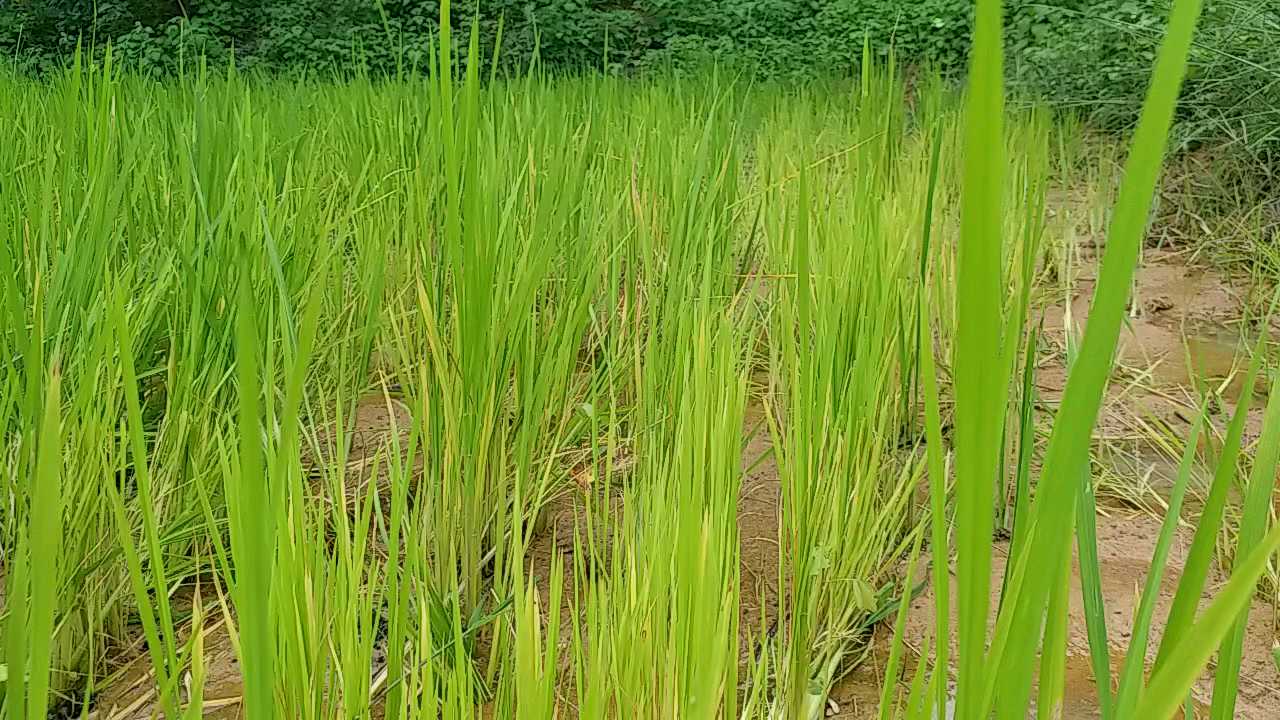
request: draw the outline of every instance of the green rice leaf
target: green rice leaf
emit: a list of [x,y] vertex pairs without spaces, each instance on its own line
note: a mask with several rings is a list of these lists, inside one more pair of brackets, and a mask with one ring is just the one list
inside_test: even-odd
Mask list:
[[[1263,422],[1263,434],[1258,444],[1244,500],[1243,515],[1237,541],[1236,558],[1245,557],[1249,551],[1261,542],[1266,530],[1276,479],[1276,469],[1280,464],[1280,378],[1273,379]],[[1218,655],[1211,710],[1212,717],[1225,719],[1234,717],[1245,631],[1248,619],[1246,606],[1224,639]]]
[[1133,718],[1168,718],[1175,712],[1210,658],[1247,608],[1253,596],[1257,581],[1265,570],[1271,555],[1280,549],[1280,525],[1276,525],[1236,568],[1231,578],[1211,604],[1182,635],[1178,643],[1169,652],[1163,665],[1156,671],[1134,710]]
[[1076,527],[1077,548],[1082,597],[1091,662],[1098,694],[1098,705],[1102,720],[1110,720],[1113,714],[1111,654],[1106,621],[1106,612],[1102,589],[1101,568],[1099,559],[1096,521],[1097,513],[1094,490],[1094,481],[1088,469],[1080,485],[1077,500],[1078,505]]
[[1115,709],[1117,717],[1131,717],[1135,704],[1142,691],[1146,666],[1146,650],[1152,626],[1152,620],[1166,569],[1169,553],[1180,522],[1183,503],[1192,475],[1201,435],[1207,421],[1208,403],[1204,402],[1189,433],[1179,464],[1174,484],[1170,492],[1168,506],[1158,537],[1137,610],[1133,618],[1128,651],[1125,656],[1115,700]]
[[1002,243],[1004,178],[1002,3],[998,0],[978,0],[965,115],[965,149],[957,287],[958,316],[953,363],[955,370],[956,535],[958,586],[958,667],[957,711],[962,718],[978,718],[981,714],[983,679],[985,675],[986,640],[994,510],[994,486],[1001,464],[1001,427],[994,419],[1003,417],[1008,381],[991,367],[992,350],[1002,345]]
[[60,373],[56,366],[51,373],[44,401],[36,452],[35,472],[31,479],[31,509],[28,551],[32,568],[39,569],[30,575],[29,628],[27,635],[31,643],[27,663],[26,699],[28,720],[45,720],[49,701],[51,647],[58,601],[57,594],[60,576],[63,519],[64,515],[62,484],[63,467],[60,406],[62,401]]
[[1157,672],[1171,651],[1181,639],[1182,633],[1189,627],[1199,605],[1216,552],[1217,540],[1222,523],[1229,492],[1236,476],[1245,423],[1252,402],[1253,390],[1263,357],[1263,340],[1259,339],[1245,381],[1245,390],[1229,423],[1222,450],[1210,489],[1200,513],[1192,543],[1186,558],[1154,666]]

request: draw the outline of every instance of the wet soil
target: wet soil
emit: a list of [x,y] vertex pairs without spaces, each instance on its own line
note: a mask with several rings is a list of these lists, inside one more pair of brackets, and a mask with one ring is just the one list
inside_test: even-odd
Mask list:
[[[1097,520],[1102,585],[1111,650],[1113,679],[1118,676],[1133,619],[1160,527],[1160,520],[1145,513],[1112,509]],[[1280,675],[1270,654],[1274,636],[1272,608],[1255,601],[1247,625],[1241,669],[1241,685],[1235,717],[1245,720],[1269,720],[1280,716]],[[1068,628],[1068,659],[1063,720],[1088,720],[1100,716],[1085,627],[1078,568],[1073,569]],[[879,695],[882,665],[872,662],[862,666],[833,689],[832,698],[841,709],[835,718],[874,718]],[[1157,619],[1166,616],[1173,601],[1178,575],[1191,542],[1192,529],[1185,527],[1176,536],[1154,614]],[[920,648],[933,631],[933,587],[911,604],[904,636],[907,648]],[[993,559],[990,627],[994,629],[994,613],[1007,558],[1008,543],[998,543]],[[1211,680],[1204,679],[1195,687],[1195,700],[1207,707],[1212,692]],[[1147,663],[1153,662],[1160,638],[1158,622],[1146,650]],[[883,657],[887,652],[889,629],[881,627],[878,632],[876,653]],[[951,653],[958,652],[955,634],[955,587],[953,567]],[[1226,578],[1218,574],[1211,579],[1205,598],[1211,598]],[[915,664],[911,651],[903,680],[908,680]]]
[[[1260,328],[1247,326],[1240,316],[1244,290],[1224,274],[1190,265],[1184,252],[1148,249],[1135,277],[1134,299],[1120,339],[1117,368],[1106,395],[1095,434],[1099,498],[1098,539],[1103,590],[1110,634],[1113,678],[1117,676],[1160,525],[1163,504],[1176,476],[1179,439],[1188,437],[1202,388],[1212,396],[1211,421],[1220,431],[1244,397],[1250,341]],[[1097,256],[1087,247],[1069,296],[1048,304],[1043,312],[1043,340],[1035,379],[1044,419],[1061,398],[1066,382],[1066,334],[1083,332],[1097,276]],[[1245,720],[1280,719],[1280,673],[1271,652],[1277,637],[1277,609],[1260,597],[1254,601],[1247,624],[1236,717]],[[1096,687],[1088,649],[1078,568],[1073,568],[1064,720],[1100,718]],[[828,717],[876,718],[890,629],[882,625],[873,644],[870,661],[855,669],[833,689]],[[1156,608],[1156,621],[1167,615],[1194,529],[1184,523],[1176,537]],[[905,636],[907,648],[920,648],[933,627],[933,588],[912,603]],[[1263,387],[1257,387],[1246,419],[1244,443],[1247,448],[1261,434]],[[997,544],[992,576],[991,608],[996,606],[1008,548],[1003,541]],[[1197,717],[1205,716],[1213,687],[1208,675],[1196,685]],[[1204,597],[1211,598],[1226,578],[1218,567]],[[1147,663],[1153,661],[1160,637],[1157,626],[1146,650]],[[1187,507],[1194,512],[1196,488],[1194,481]],[[909,677],[915,663],[908,659],[902,681]],[[1203,468],[1198,468],[1200,487],[1208,483]],[[1209,458],[1208,448],[1201,447],[1201,460]],[[958,651],[953,633],[952,652]]]

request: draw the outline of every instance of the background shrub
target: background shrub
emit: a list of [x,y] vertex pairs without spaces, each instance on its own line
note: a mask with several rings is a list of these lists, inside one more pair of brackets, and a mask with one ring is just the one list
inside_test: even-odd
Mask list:
[[[488,0],[456,2],[458,24],[478,24],[483,47],[491,49],[503,24],[502,62],[509,67],[525,67],[536,54],[546,68],[562,72],[605,67],[613,73],[702,66],[709,62],[741,67],[763,76],[789,80],[851,71],[865,41],[882,56],[891,47],[909,64],[928,64],[953,75],[963,70],[970,34],[971,0]],[[20,71],[39,73],[64,62],[79,42],[99,50],[110,43],[121,60],[146,73],[169,74],[198,52],[223,63],[233,56],[241,67],[272,71],[345,72],[358,67],[377,73],[424,66],[438,27],[439,3],[429,0],[0,0],[0,50]],[[1122,128],[1135,119],[1168,8],[1168,0],[1006,0],[1010,80],[1020,91],[1080,110],[1103,127]],[[1207,139],[1227,139],[1261,156],[1280,144],[1280,0],[1209,0],[1185,91],[1179,138],[1185,147]]]

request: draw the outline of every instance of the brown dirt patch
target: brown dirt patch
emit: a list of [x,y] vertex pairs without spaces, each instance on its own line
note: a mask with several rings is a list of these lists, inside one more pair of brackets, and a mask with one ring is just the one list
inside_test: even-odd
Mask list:
[[[1241,299],[1248,294],[1236,281],[1220,273],[1189,264],[1184,253],[1148,249],[1135,276],[1135,298],[1120,337],[1116,370],[1106,392],[1095,432],[1100,456],[1112,463],[1116,475],[1149,485],[1159,494],[1171,487],[1179,448],[1165,441],[1187,438],[1198,408],[1200,385],[1211,393],[1214,425],[1220,432],[1245,391],[1250,342],[1258,330],[1243,327]],[[1038,367],[1036,379],[1039,398],[1051,408],[1059,402],[1066,383],[1065,347],[1068,328],[1079,335],[1086,324],[1097,275],[1097,257],[1085,250],[1082,269],[1071,297],[1050,305],[1043,312],[1045,354]],[[1260,382],[1246,420],[1244,443],[1248,446],[1261,435],[1264,388]]]
[[[1112,646],[1113,677],[1118,673],[1141,592],[1160,527],[1160,520],[1143,513],[1112,512],[1098,517],[1098,535],[1102,585]],[[1249,615],[1244,647],[1239,698],[1235,717],[1245,720],[1268,720],[1280,716],[1280,676],[1270,655],[1274,637],[1271,608],[1256,602]],[[1078,567],[1073,571],[1068,626],[1068,662],[1064,720],[1084,720],[1099,717],[1082,605]],[[838,685],[831,695],[842,710],[834,717],[851,718],[872,718],[877,708],[880,666],[874,663],[858,670]],[[1159,643],[1161,622],[1171,607],[1179,570],[1185,560],[1193,531],[1184,527],[1176,537],[1155,610],[1156,625],[1147,652],[1147,663],[1153,661]],[[919,648],[933,629],[933,588],[911,603],[904,637],[908,648]],[[1007,559],[1008,544],[998,542],[993,559],[991,605],[993,612],[988,628],[994,628],[994,610]],[[1196,700],[1207,705],[1211,697],[1212,681],[1204,678],[1195,688]],[[955,600],[957,588],[952,580],[952,653],[958,652],[955,630]],[[887,655],[888,630],[879,629],[877,655]],[[1226,578],[1219,575],[1212,578],[1205,599],[1212,597]],[[914,668],[915,657],[910,657],[904,672],[904,682]]]
[[[1242,369],[1238,360],[1242,348],[1238,326],[1242,294],[1225,275],[1188,265],[1183,254],[1166,251],[1148,251],[1135,275],[1133,302],[1119,341],[1117,361],[1120,375],[1138,378],[1155,389],[1177,391],[1194,386],[1196,380],[1231,382]],[[1048,305],[1043,314],[1046,340],[1058,351],[1041,372],[1047,398],[1055,400],[1066,377],[1062,364],[1068,327],[1078,335],[1084,328],[1097,279],[1096,257],[1087,252],[1084,257],[1085,266],[1075,283],[1069,299]],[[1236,387],[1236,391],[1223,393],[1237,398],[1242,387]]]
[[[205,676],[203,692],[204,718],[219,720],[237,720],[240,716],[240,704],[243,691],[238,658],[224,619],[220,617],[216,597],[211,591],[204,601],[207,621],[203,629]],[[158,693],[150,657],[140,645],[132,650],[133,659],[121,668],[96,698],[93,711],[88,715],[89,720],[147,720],[161,716]],[[185,673],[180,683],[179,704],[184,708],[190,700],[190,675]],[[179,631],[179,643],[188,643],[194,629],[189,625]]]

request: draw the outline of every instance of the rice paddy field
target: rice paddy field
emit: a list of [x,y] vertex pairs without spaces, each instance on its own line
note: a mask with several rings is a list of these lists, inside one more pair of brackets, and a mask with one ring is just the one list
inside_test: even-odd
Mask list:
[[87,59],[44,81],[0,75],[0,430],[2,437],[0,691],[7,720],[55,718],[1040,718],[1277,717],[1275,469],[1280,448],[1280,401],[1269,342],[1272,277],[1202,263],[1193,241],[1167,242],[1153,218],[1166,136],[1199,2],[1176,1],[1141,123],[1131,140],[1099,136],[1071,117],[1003,99],[998,3],[982,1],[967,88],[867,60],[855,78],[800,86],[757,83],[724,71],[657,78],[498,76],[446,33],[428,71],[341,80],[248,77],[195,62],[181,78],[157,82]]

